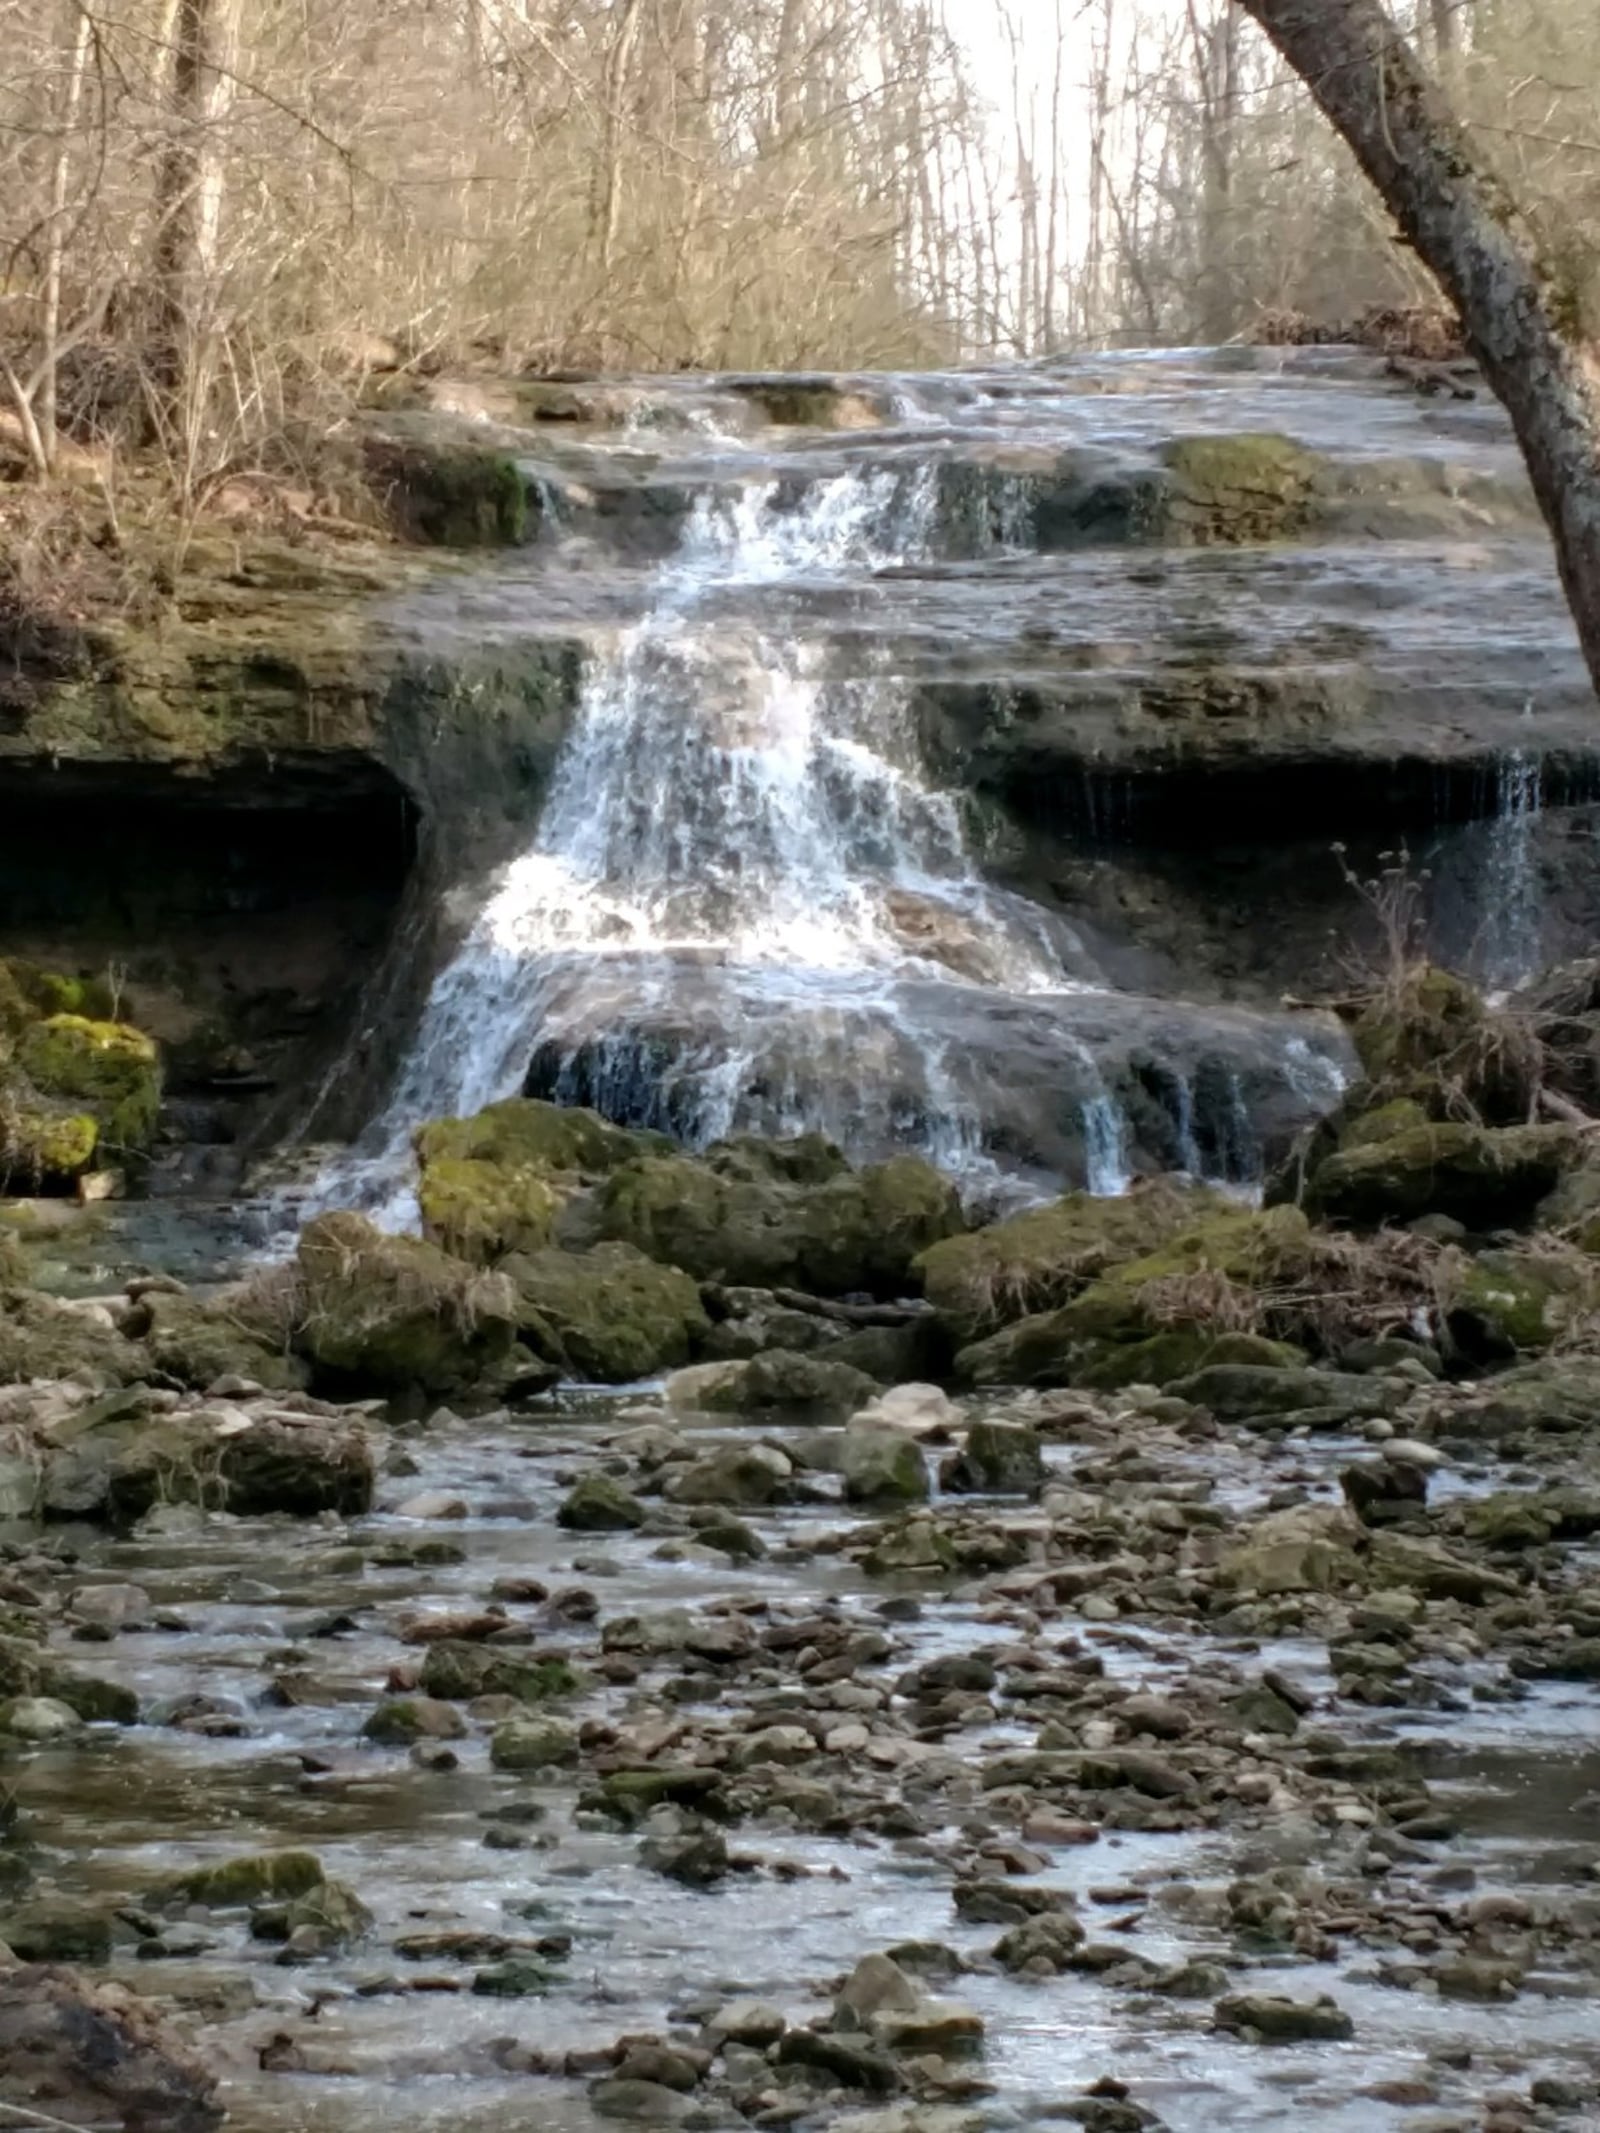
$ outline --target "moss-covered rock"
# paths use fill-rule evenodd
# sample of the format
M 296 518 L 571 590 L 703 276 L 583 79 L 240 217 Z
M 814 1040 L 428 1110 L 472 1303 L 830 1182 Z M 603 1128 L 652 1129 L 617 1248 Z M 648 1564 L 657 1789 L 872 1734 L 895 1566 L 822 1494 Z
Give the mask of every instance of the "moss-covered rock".
M 112 1519 L 131 1523 L 160 1503 L 190 1503 L 239 1515 L 358 1516 L 372 1508 L 376 1472 L 371 1440 L 359 1423 L 349 1418 L 260 1414 L 246 1428 L 219 1433 L 213 1416 L 203 1409 L 161 1416 L 122 1428 L 106 1448 L 105 1509 Z
M 918 1443 L 904 1433 L 889 1427 L 853 1426 L 845 1432 L 839 1453 L 839 1465 L 846 1502 L 879 1507 L 925 1502 L 931 1490 L 926 1461 Z
M 136 1725 L 141 1715 L 138 1696 L 124 1684 L 78 1673 L 72 1669 L 46 1663 L 41 1674 L 42 1693 L 66 1705 L 84 1724 Z
M 557 1512 L 557 1523 L 564 1529 L 581 1532 L 627 1531 L 636 1529 L 644 1523 L 647 1515 L 644 1505 L 616 1480 L 604 1474 L 591 1474 L 580 1479 L 570 1491 Z
M 1332 1127 L 1335 1147 L 1346 1150 L 1374 1146 L 1399 1135 L 1431 1123 L 1427 1110 L 1415 1097 L 1398 1097 L 1346 1115 L 1337 1115 Z
M 748 1509 L 762 1508 L 787 1495 L 791 1468 L 787 1457 L 762 1445 L 732 1443 L 718 1447 L 688 1465 L 675 1470 L 665 1489 L 669 1499 L 683 1504 Z
M 327 1876 L 317 1855 L 300 1849 L 246 1855 L 193 1870 L 165 1884 L 161 1894 L 211 1908 L 223 1909 L 242 1908 L 264 1901 L 297 1899 L 322 1885 Z
M 1305 1352 L 1295 1345 L 1244 1332 L 1215 1334 L 1204 1327 L 1174 1328 L 1139 1341 L 1107 1341 L 1086 1344 L 1078 1356 L 1072 1382 L 1085 1389 L 1107 1391 L 1138 1385 L 1165 1387 L 1213 1365 L 1240 1364 L 1287 1368 L 1306 1362 Z
M 97 1122 L 102 1149 L 119 1161 L 145 1153 L 152 1142 L 159 1115 L 162 1086 L 161 1058 L 153 1038 L 126 1024 L 58 1013 L 28 1027 L 16 1043 L 16 1062 L 35 1089 L 46 1097 L 75 1105 Z
M 34 1899 L 0 1917 L 0 1942 L 24 1963 L 100 1964 L 110 1960 L 114 1924 L 110 1911 L 62 1897 L 47 1896 Z
M 1141 1348 L 1140 1370 L 1153 1363 L 1165 1373 L 1201 1349 L 1195 1334 L 1210 1343 L 1237 1330 L 1229 1315 L 1255 1292 L 1275 1289 L 1304 1278 L 1312 1258 L 1311 1231 L 1299 1209 L 1247 1210 L 1227 1205 L 1201 1222 L 1170 1236 L 1159 1249 L 1112 1268 L 1060 1309 L 1023 1319 L 958 1352 L 955 1371 L 963 1382 L 977 1386 L 1074 1384 L 1088 1371 L 1100 1385 L 1117 1381 L 1116 1350 Z M 1150 1345 L 1159 1339 L 1172 1343 L 1164 1349 Z M 1144 1382 L 1140 1375 L 1120 1382 Z
M 619 1128 L 589 1110 L 518 1097 L 490 1106 L 470 1118 L 433 1121 L 418 1130 L 414 1144 L 421 1171 L 419 1198 L 425 1236 L 450 1252 L 479 1264 L 490 1264 L 508 1253 L 540 1251 L 554 1240 L 558 1215 L 568 1200 L 586 1184 L 641 1156 L 671 1149 L 662 1135 Z
M 424 1236 L 453 1255 L 487 1266 L 506 1253 L 540 1249 L 550 1242 L 564 1197 L 547 1177 L 533 1170 L 444 1156 L 428 1163 L 419 1185 L 418 1196 Z
M 619 1127 L 592 1110 L 528 1098 L 512 1098 L 496 1103 L 467 1118 L 435 1120 L 417 1130 L 415 1149 L 423 1168 L 445 1159 L 482 1161 L 510 1168 L 527 1168 L 546 1176 L 596 1178 L 643 1154 L 670 1151 L 671 1144 L 658 1133 Z
M 1383 1416 L 1395 1406 L 1394 1393 L 1372 1377 L 1304 1367 L 1280 1367 L 1235 1363 L 1210 1363 L 1192 1376 L 1172 1382 L 1174 1394 L 1230 1422 L 1268 1421 L 1291 1417 L 1333 1427 Z
M 1053 1309 L 1068 1300 L 1112 1267 L 1143 1258 L 1226 1203 L 1205 1188 L 1185 1189 L 1160 1179 L 1137 1186 L 1124 1197 L 1111 1198 L 1075 1193 L 967 1234 L 949 1237 L 926 1250 L 916 1263 L 925 1294 L 961 1344 L 975 1342 L 1007 1322 Z
M 367 440 L 368 475 L 398 530 L 408 538 L 433 545 L 466 549 L 518 545 L 528 536 L 529 485 L 517 461 L 507 453 L 461 440 L 458 436 L 436 437 L 418 433 L 375 435 Z
M 284 1339 L 271 1340 L 239 1318 L 227 1294 L 212 1300 L 159 1292 L 148 1295 L 129 1323 L 129 1331 L 141 1340 L 154 1366 L 163 1375 L 202 1392 L 226 1376 L 240 1376 L 275 1392 L 302 1389 L 310 1380 L 309 1366 L 289 1349 Z
M 426 1241 L 388 1236 L 359 1214 L 337 1213 L 319 1217 L 301 1234 L 287 1304 L 294 1347 L 309 1360 L 318 1376 L 358 1390 L 389 1391 L 411 1387 L 442 1394 L 489 1383 L 510 1358 L 519 1313 L 515 1291 L 506 1277 L 469 1268 Z
M 1036 1495 L 1047 1476 L 1038 1431 L 1025 1425 L 980 1418 L 970 1425 L 960 1451 L 941 1463 L 940 1484 L 946 1492 Z
M 776 1411 L 820 1417 L 857 1412 L 880 1390 L 869 1376 L 829 1356 L 773 1349 L 741 1364 L 722 1366 L 702 1383 L 692 1404 L 709 1413 L 758 1415 Z
M 1421 1103 L 1431 1118 L 1439 1121 L 1467 1104 L 1483 1123 L 1509 1126 L 1529 1118 L 1542 1067 L 1538 1043 L 1520 1020 L 1491 1008 L 1471 985 L 1451 972 L 1424 965 L 1374 999 L 1351 1025 L 1351 1035 L 1368 1082 L 1378 1101 L 1409 1097 Z
M 1280 540 L 1298 532 L 1309 522 L 1320 466 L 1316 457 L 1283 435 L 1266 432 L 1184 437 L 1170 442 L 1162 453 L 1172 481 L 1161 516 L 1166 536 L 1202 545 L 1233 545 Z
M 56 971 L 24 959 L 13 958 L 0 966 L 0 1029 L 17 1033 L 28 1023 L 60 1014 L 85 1016 L 98 1021 L 115 1022 L 119 1005 L 110 983 L 104 978 Z
M 1527 1125 L 1495 1128 L 1463 1123 L 1409 1124 L 1374 1141 L 1338 1149 L 1313 1167 L 1305 1183 L 1303 1205 L 1315 1218 L 1362 1227 L 1405 1223 L 1427 1215 L 1446 1215 L 1480 1231 L 1519 1225 L 1554 1191 L 1564 1171 L 1581 1160 L 1581 1143 L 1572 1129 L 1564 1126 Z
M 506 1650 L 462 1641 L 444 1640 L 429 1646 L 422 1668 L 420 1686 L 427 1696 L 458 1702 L 486 1695 L 503 1695 L 526 1704 L 541 1704 L 575 1694 L 579 1683 L 570 1665 L 560 1657 L 535 1657 L 524 1651 Z
M 685 1365 L 710 1328 L 696 1282 L 683 1272 L 650 1259 L 628 1244 L 606 1243 L 581 1253 L 552 1250 L 516 1254 L 502 1262 L 501 1271 L 516 1289 L 521 1334 L 530 1348 L 570 1376 L 605 1383 L 626 1383 Z
M 1579 1315 L 1590 1315 L 1600 1297 L 1600 1268 L 1567 1251 L 1488 1252 L 1462 1265 L 1448 1295 L 1446 1323 L 1452 1344 L 1468 1361 L 1502 1361 L 1519 1353 L 1536 1353 L 1549 1347 Z
M 381 1745 L 408 1746 L 422 1740 L 452 1740 L 464 1737 L 469 1729 L 466 1721 L 451 1703 L 430 1697 L 408 1696 L 387 1699 L 375 1708 L 362 1727 L 362 1737 Z
M 93 1166 L 99 1137 L 98 1121 L 89 1114 L 50 1106 L 24 1084 L 0 1080 L 0 1189 L 44 1193 L 65 1191 Z
M 764 1166 L 753 1162 L 747 1144 L 739 1144 L 725 1161 L 714 1148 L 704 1160 L 680 1156 L 651 1157 L 624 1165 L 597 1188 L 588 1218 L 597 1237 L 630 1243 L 649 1257 L 683 1269 L 698 1279 L 754 1288 L 799 1287 L 824 1296 L 855 1292 L 894 1296 L 914 1285 L 913 1264 L 928 1247 L 965 1226 L 953 1184 L 919 1158 L 907 1156 L 814 1180 L 782 1175 L 778 1156 Z

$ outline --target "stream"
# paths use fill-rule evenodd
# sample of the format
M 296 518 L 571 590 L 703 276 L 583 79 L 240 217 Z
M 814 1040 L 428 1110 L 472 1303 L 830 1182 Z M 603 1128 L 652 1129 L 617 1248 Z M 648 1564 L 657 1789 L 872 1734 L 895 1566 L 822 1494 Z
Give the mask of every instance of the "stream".
M 740 1871 L 708 1890 L 684 1890 L 641 1868 L 636 1839 L 576 1809 L 576 1784 L 491 1771 L 481 1728 L 452 1745 L 457 1767 L 431 1769 L 359 1737 L 415 1616 L 480 1608 L 498 1581 L 535 1579 L 553 1595 L 587 1588 L 604 1619 L 667 1608 L 748 1610 L 757 1622 L 835 1609 L 866 1626 L 881 1622 L 886 1586 L 816 1548 L 849 1528 L 827 1504 L 749 1515 L 770 1554 L 744 1568 L 642 1534 L 566 1535 L 553 1520 L 564 1489 L 611 1437 L 649 1411 L 636 1393 L 573 1395 L 525 1419 L 439 1420 L 393 1434 L 384 1509 L 361 1521 L 302 1525 L 159 1510 L 125 1540 L 70 1527 L 43 1536 L 49 1553 L 75 1553 L 83 1579 L 138 1584 L 157 1622 L 82 1656 L 135 1691 L 153 1722 L 203 1696 L 215 1734 L 152 1722 L 34 1751 L 14 1775 L 29 1830 L 62 1891 L 124 1902 L 157 1877 L 257 1848 L 306 1847 L 360 1894 L 376 1918 L 370 1941 L 332 1960 L 280 1968 L 274 1950 L 206 1912 L 193 1949 L 151 1966 L 122 1954 L 115 1971 L 197 2012 L 238 2133 L 359 2133 L 379 2122 L 408 2133 L 588 2133 L 600 2125 L 579 2082 L 531 2084 L 509 2055 L 582 2053 L 751 1993 L 800 2018 L 824 2006 L 828 1984 L 870 1949 L 930 1939 L 977 1959 L 993 1932 L 952 1919 L 946 1856 L 982 1795 L 904 1837 L 758 1825 L 736 1833 Z M 1025 2126 L 1098 2077 L 1114 2072 L 1177 2133 L 1280 2127 L 1307 2111 L 1336 2133 L 1417 2120 L 1374 2103 L 1373 2086 L 1433 2076 L 1444 2108 L 1514 2075 L 1600 2068 L 1589 1977 L 1554 1971 L 1510 2004 L 1485 2008 L 1383 1987 L 1363 1957 L 1329 1963 L 1263 1958 L 1257 1983 L 1303 1998 L 1326 1989 L 1355 2017 L 1355 2042 L 1264 2049 L 1212 2032 L 1205 2005 L 1116 1991 L 1091 1974 L 1035 1981 L 976 1971 L 956 1984 L 988 2024 L 976 2125 Z M 1600 1741 L 1593 1690 L 1539 1685 L 1518 1702 L 1368 1715 L 1362 1734 L 1415 1739 L 1461 1833 L 1406 1874 L 1452 1886 L 1559 1892 L 1594 1866 Z M 1163 1907 L 1163 1890 L 1225 1883 L 1253 1860 L 1317 1860 L 1338 1876 L 1341 1840 L 1294 1815 L 1210 1831 L 1105 1830 L 1097 1842 L 1047 1848 L 1039 1883 L 1073 1890 L 1086 1920 L 1160 1965 L 1226 1953 L 1226 1938 Z M 1070 1606 L 1051 1626 L 1099 1656 L 1116 1683 L 1178 1692 L 1197 1671 L 1273 1663 L 1314 1698 L 1332 1687 L 1314 1639 L 1257 1647 L 1179 1626 L 1074 1619 Z M 461 1964 L 396 1962 L 388 1949 L 407 1931 L 570 1935 L 544 1997 L 506 2000 L 469 1993 Z M 1325 1499 L 1349 1440 L 1226 1446 L 1172 1470 L 1245 1519 L 1292 1476 Z M 890 1625 L 889 1678 L 943 1654 L 1006 1644 L 1005 1613 L 968 1586 Z M 508 1607 L 546 1650 L 587 1662 L 594 1631 L 549 1603 Z M 638 1690 L 591 1681 L 569 1716 L 611 1719 L 667 1710 L 654 1674 Z M 940 1749 L 979 1760 L 1032 1737 L 1002 1709 Z M 1056 1445 L 1051 1473 L 1066 1481 L 1081 1454 Z M 714 1680 L 674 1692 L 715 1706 Z M 977 1506 L 1028 1525 L 1036 1511 Z

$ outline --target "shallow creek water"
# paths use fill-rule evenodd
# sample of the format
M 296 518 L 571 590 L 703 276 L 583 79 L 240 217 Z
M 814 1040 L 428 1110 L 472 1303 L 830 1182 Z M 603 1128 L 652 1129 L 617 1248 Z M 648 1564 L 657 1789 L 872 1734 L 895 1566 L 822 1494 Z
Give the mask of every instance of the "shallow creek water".
M 784 1549 L 839 1522 L 825 1505 L 752 1518 L 772 1553 L 748 1569 L 658 1560 L 659 1538 L 565 1535 L 553 1520 L 562 1491 L 613 1425 L 614 1402 L 579 1397 L 531 1422 L 447 1422 L 393 1434 L 415 1471 L 390 1474 L 383 1504 L 437 1488 L 465 1502 L 468 1516 L 431 1524 L 382 1510 L 349 1526 L 197 1518 L 145 1539 L 70 1529 L 47 1540 L 78 1549 L 86 1577 L 137 1582 L 172 1624 L 72 1650 L 75 1661 L 134 1687 L 147 1707 L 197 1690 L 237 1705 L 243 1736 L 217 1739 L 149 1725 L 28 1753 L 12 1774 L 47 1877 L 67 1892 L 122 1899 L 185 1866 L 265 1847 L 308 1846 L 359 1892 L 377 1918 L 369 1943 L 333 1960 L 284 1967 L 234 1919 L 204 1917 L 213 1945 L 188 1962 L 116 1962 L 128 1981 L 190 2006 L 225 2080 L 234 2133 L 587 2133 L 597 2125 L 582 2086 L 501 2071 L 500 2040 L 561 2052 L 668 2025 L 673 2008 L 705 1996 L 759 1994 L 799 2017 L 820 2009 L 832 1982 L 867 1950 L 927 1938 L 978 1954 L 995 1932 L 954 1918 L 948 1868 L 920 1841 L 745 1827 L 731 1833 L 735 1852 L 760 1862 L 699 1894 L 642 1869 L 635 1836 L 574 1820 L 576 1789 L 490 1771 L 484 1730 L 459 1743 L 460 1768 L 433 1772 L 358 1736 L 392 1666 L 410 1656 L 399 1627 L 420 1612 L 479 1606 L 497 1577 L 592 1588 L 603 1616 L 735 1599 L 803 1610 L 832 1597 L 868 1622 L 885 1595 L 844 1560 Z M 1359 1947 L 1338 1963 L 1264 1962 L 1241 1989 L 1334 1994 L 1356 2021 L 1354 2042 L 1260 2048 L 1211 2032 L 1209 2002 L 1138 1999 L 1077 1973 L 1040 1983 L 975 1971 L 953 1987 L 988 2021 L 983 2122 L 1028 2126 L 1101 2075 L 1116 2073 L 1178 2133 L 1315 2125 L 1350 2133 L 1418 2118 L 1359 2091 L 1430 2070 L 1445 2110 L 1541 2070 L 1595 2074 L 1600 2044 L 1589 1980 L 1552 1973 L 1508 2006 L 1464 2006 L 1379 1985 Z M 1540 1687 L 1515 1704 L 1472 1704 L 1465 1671 L 1456 1712 L 1356 1714 L 1356 1731 L 1417 1739 L 1463 1830 L 1416 1872 L 1472 1866 L 1483 1888 L 1581 1884 L 1600 1849 L 1600 1735 L 1593 1689 Z M 1075 1890 L 1093 1941 L 1110 1934 L 1163 1963 L 1223 1951 L 1220 1937 L 1145 1901 L 1155 1884 L 1222 1881 L 1262 1858 L 1340 1866 L 1327 1831 L 1267 1824 L 1237 1835 L 1126 1833 L 1052 1851 L 1043 1880 Z M 545 1998 L 473 1998 L 461 1965 L 398 1962 L 390 1945 L 401 1932 L 462 1926 L 519 1934 L 570 1933 L 572 1952 Z M 1070 1608 L 1051 1633 L 1076 1632 L 1118 1678 L 1164 1687 L 1197 1664 L 1237 1662 L 1242 1648 L 1180 1632 L 1071 1619 Z M 1292 1470 L 1328 1489 L 1341 1445 L 1195 1454 L 1229 1508 L 1256 1510 Z M 958 1595 L 889 1630 L 898 1649 L 885 1678 L 940 1651 L 1007 1643 L 1011 1633 Z M 1274 1664 L 1319 1697 L 1332 1687 L 1320 1642 L 1249 1647 L 1251 1670 Z M 964 1756 L 1032 1743 L 1025 1713 L 941 1744 Z M 453 1542 L 460 1563 L 385 1569 L 369 1560 L 388 1543 Z M 576 1715 L 617 1714 L 639 1692 L 600 1684 L 585 1691 Z M 261 2072 L 258 2053 L 280 2032 L 295 2039 L 291 2071 Z M 262 1703 L 274 1674 L 299 1684 L 286 1708 Z M 541 1650 L 594 1634 L 540 1630 Z M 521 1849 L 490 1848 L 485 1835 L 516 1830 Z

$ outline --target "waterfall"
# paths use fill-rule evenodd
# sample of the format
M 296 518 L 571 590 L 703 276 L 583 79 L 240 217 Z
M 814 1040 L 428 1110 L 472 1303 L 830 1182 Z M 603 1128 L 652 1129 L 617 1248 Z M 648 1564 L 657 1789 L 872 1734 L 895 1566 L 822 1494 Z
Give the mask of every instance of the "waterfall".
M 1542 809 L 1541 773 L 1536 755 L 1520 748 L 1501 756 L 1496 769 L 1496 810 L 1490 833 L 1484 875 L 1484 916 L 1480 960 L 1484 983 L 1497 992 L 1511 991 L 1535 975 L 1540 965 L 1543 911 L 1535 845 Z
M 410 1132 L 421 1119 L 468 1113 L 522 1089 L 588 1103 L 701 1144 L 734 1130 L 823 1129 L 857 1150 L 909 1144 L 966 1173 L 984 1169 L 980 1112 L 953 1072 L 960 1044 L 907 1008 L 907 988 L 1057 994 L 1073 989 L 1059 938 L 1036 907 L 984 884 L 968 852 L 956 800 L 930 785 L 920 764 L 909 693 L 883 655 L 865 655 L 866 671 L 834 672 L 825 638 L 805 629 L 805 602 L 840 590 L 869 599 L 873 573 L 928 551 L 934 498 L 932 475 L 880 469 L 815 478 L 799 493 L 775 481 L 698 494 L 675 552 L 658 571 L 648 611 L 593 657 L 532 845 L 498 877 L 459 951 L 437 977 L 384 1111 L 316 1196 L 385 1203 L 403 1219 Z M 1099 1125 L 1102 1179 L 1122 1177 L 1119 1134 Z
M 1101 1092 L 1089 1098 L 1081 1107 L 1085 1143 L 1088 1192 L 1097 1196 L 1116 1197 L 1128 1191 L 1131 1181 L 1126 1152 L 1125 1120 L 1109 1093 Z

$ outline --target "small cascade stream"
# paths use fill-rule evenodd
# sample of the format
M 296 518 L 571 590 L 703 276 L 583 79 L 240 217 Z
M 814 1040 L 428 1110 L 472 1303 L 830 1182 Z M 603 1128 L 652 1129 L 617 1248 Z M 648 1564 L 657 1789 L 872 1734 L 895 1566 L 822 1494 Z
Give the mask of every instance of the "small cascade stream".
M 1496 991 L 1508 992 L 1531 979 L 1540 967 L 1543 903 L 1535 843 L 1542 810 L 1541 772 L 1536 754 L 1520 748 L 1505 755 L 1498 768 L 1495 811 L 1486 855 L 1484 904 L 1485 922 L 1481 958 L 1484 980 Z
M 935 495 L 930 471 L 863 467 L 813 480 L 798 495 L 778 480 L 700 491 L 646 611 L 596 656 L 533 843 L 496 881 L 460 949 L 439 974 L 385 1109 L 354 1152 L 322 1180 L 323 1204 L 358 1198 L 405 1219 L 408 1136 L 420 1119 L 467 1113 L 524 1088 L 668 1130 L 695 1146 L 741 1129 L 786 1133 L 819 1126 L 860 1153 L 910 1145 L 969 1181 L 995 1182 L 960 1034 L 960 995 L 1063 997 L 1102 988 L 1071 930 L 1025 900 L 984 883 L 969 853 L 958 798 L 933 786 L 921 767 L 907 691 L 877 646 L 856 671 L 836 671 L 795 603 L 820 585 L 848 582 L 854 600 L 870 604 L 880 574 L 915 564 L 928 548 Z M 1071 1044 L 1091 1189 L 1126 1190 L 1123 1123 L 1088 1046 Z
M 559 648 L 578 670 L 534 831 L 495 876 L 455 880 L 447 902 L 455 937 L 409 1029 L 367 1025 L 353 1074 L 368 1123 L 293 1208 L 359 1204 L 386 1221 L 410 1222 L 413 1129 L 519 1093 L 585 1106 L 699 1147 L 731 1133 L 825 1132 L 859 1161 L 907 1148 L 928 1155 L 986 1205 L 1077 1186 L 1114 1194 L 1151 1170 L 1179 1168 L 1249 1192 L 1302 1125 L 1336 1101 L 1351 1055 L 1332 1021 L 1279 1011 L 1280 990 L 1237 985 L 1223 941 L 1197 954 L 1168 921 L 1184 882 L 1143 880 L 1150 775 L 1126 770 L 1183 741 L 1194 653 L 1219 595 L 1250 602 L 1252 666 L 1275 672 L 1322 612 L 1325 573 L 1352 569 L 1346 544 L 1235 566 L 1201 545 L 1186 602 L 1170 617 L 1149 605 L 1182 543 L 1149 569 L 1113 552 L 1143 537 L 1134 498 L 1160 495 L 1175 437 L 1283 427 L 1315 450 L 1348 447 L 1357 411 L 1361 452 L 1420 453 L 1409 479 L 1431 498 L 1440 479 L 1495 480 L 1491 448 L 1419 430 L 1410 409 L 1271 367 L 1252 378 L 1163 358 L 1144 369 L 1108 358 L 1101 367 L 854 381 L 851 422 L 834 431 L 766 418 L 748 379 L 691 378 L 640 385 L 625 421 L 554 441 L 529 433 L 526 472 L 540 499 L 538 541 L 406 603 L 400 621 L 427 656 Z M 1515 984 L 1538 942 L 1538 755 L 1507 750 L 1486 902 L 1461 905 L 1496 984 Z M 362 1061 L 392 1057 L 387 1087 L 372 1090 Z M 1098 892 L 1097 875 L 1133 884 L 1125 902 Z M 424 972 L 383 999 L 422 995 Z

